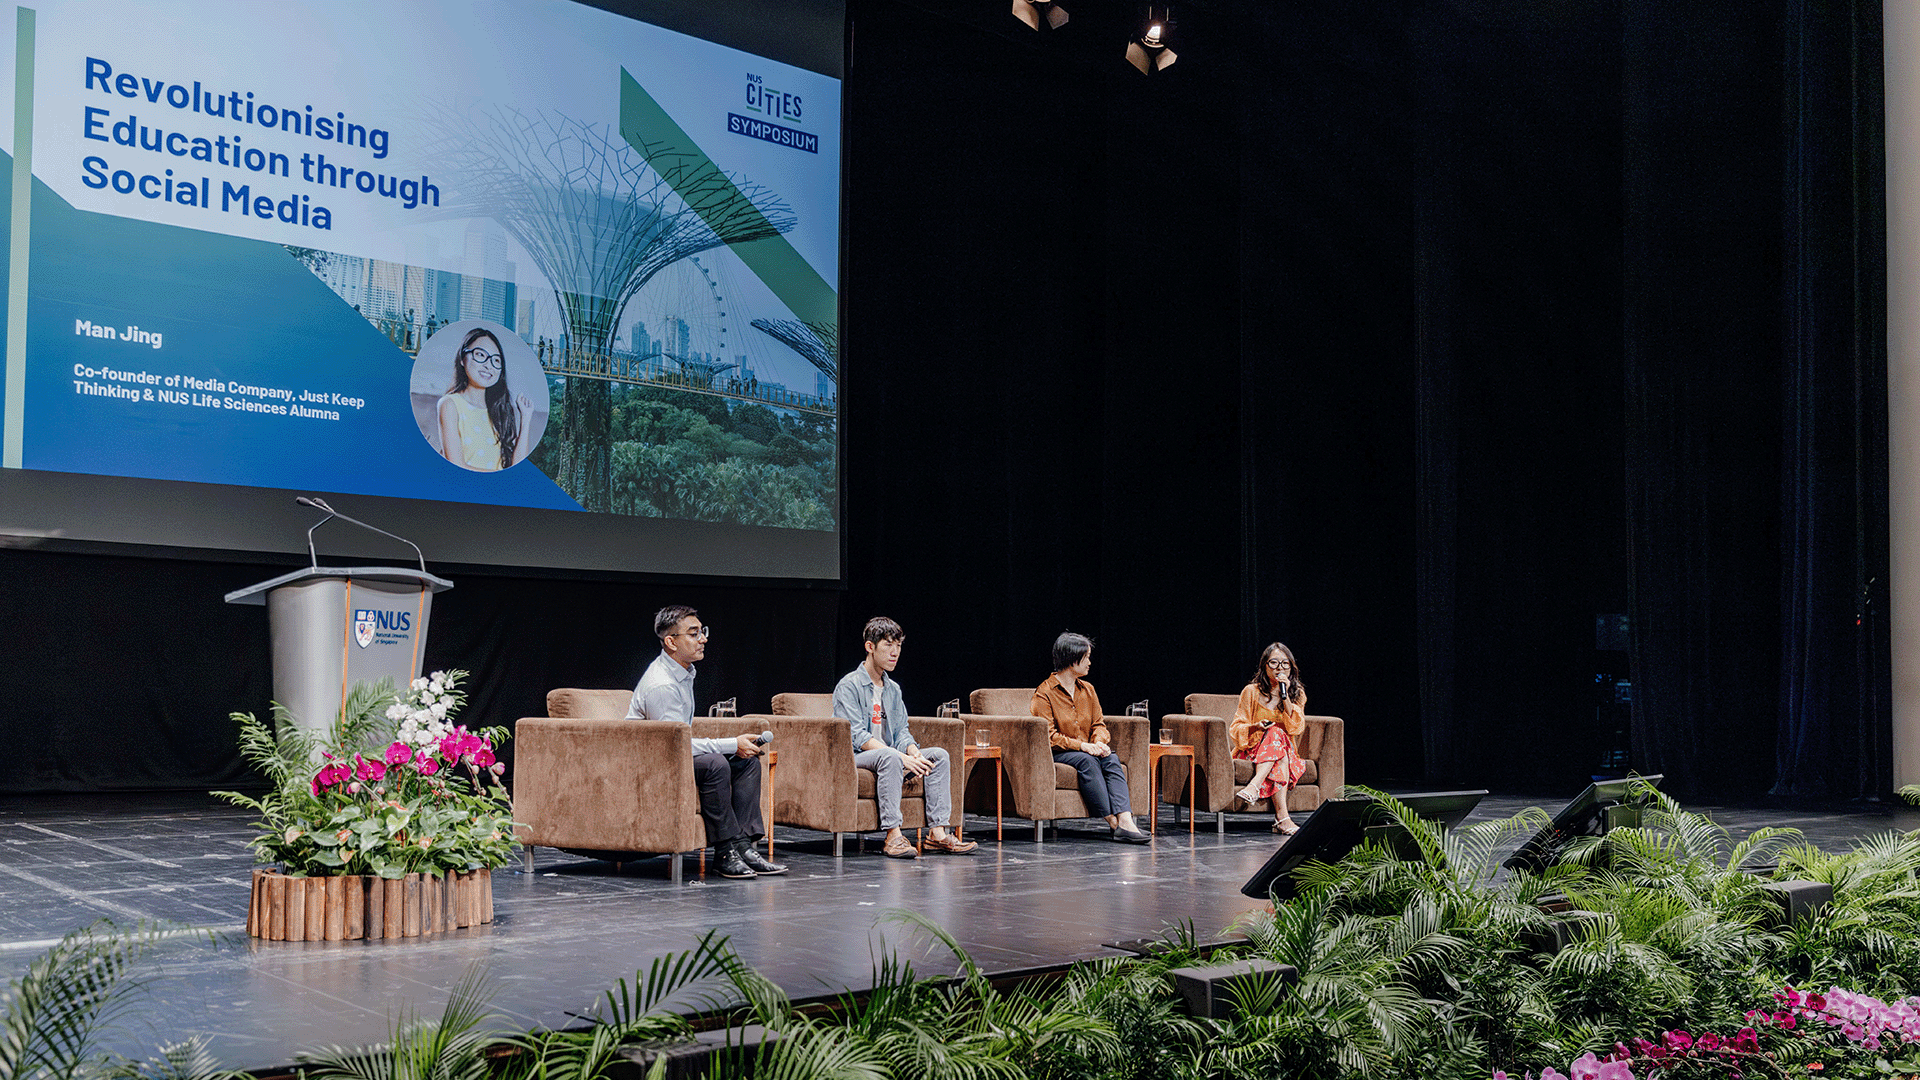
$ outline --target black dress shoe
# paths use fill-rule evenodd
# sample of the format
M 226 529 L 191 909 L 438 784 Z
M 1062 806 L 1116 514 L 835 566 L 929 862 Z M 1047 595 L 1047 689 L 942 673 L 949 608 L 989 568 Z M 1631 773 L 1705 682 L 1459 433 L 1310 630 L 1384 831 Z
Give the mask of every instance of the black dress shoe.
M 756 871 L 742 856 L 739 845 L 730 845 L 724 848 L 716 850 L 716 872 L 722 877 L 736 879 L 749 879 L 758 876 Z
M 741 844 L 738 849 L 742 861 L 759 875 L 774 875 L 787 873 L 788 865 L 771 862 L 763 855 L 755 844 L 749 841 Z
M 1115 829 L 1112 837 L 1118 842 L 1133 844 L 1148 844 L 1151 838 L 1145 833 L 1137 830 Z

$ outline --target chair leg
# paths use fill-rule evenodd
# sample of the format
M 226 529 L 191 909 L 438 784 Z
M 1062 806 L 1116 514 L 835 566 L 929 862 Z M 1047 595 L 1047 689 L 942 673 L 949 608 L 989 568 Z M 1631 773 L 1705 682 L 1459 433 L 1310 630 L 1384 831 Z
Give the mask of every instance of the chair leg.
M 522 860 L 524 873 L 529 874 L 534 873 L 535 861 L 535 845 L 525 844 L 523 848 Z
M 844 844 L 845 834 L 840 832 L 833 832 L 832 856 L 837 859 L 844 857 Z
M 1224 835 L 1226 831 L 1226 819 L 1224 810 L 1214 814 L 1216 826 L 1216 833 Z
M 1034 840 L 1036 844 L 1044 843 L 1044 836 L 1045 822 L 1041 820 L 1034 820 Z
M 684 874 L 682 865 L 683 861 L 683 853 L 669 853 L 669 879 L 672 884 L 678 885 L 683 883 Z

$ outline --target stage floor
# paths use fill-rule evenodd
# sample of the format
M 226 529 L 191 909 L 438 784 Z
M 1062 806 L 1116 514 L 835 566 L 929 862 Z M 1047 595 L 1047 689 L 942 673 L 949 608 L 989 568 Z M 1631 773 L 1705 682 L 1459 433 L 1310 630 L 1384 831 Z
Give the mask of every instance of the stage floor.
M 298 1049 L 379 1041 L 402 1009 L 435 1015 L 451 986 L 476 962 L 489 971 L 502 1029 L 568 1025 L 606 989 L 662 954 L 689 948 L 711 927 L 730 935 L 739 954 L 796 999 L 867 987 L 877 952 L 896 947 L 925 974 L 948 974 L 955 962 L 905 925 L 878 922 L 888 910 L 916 911 L 951 933 L 988 973 L 1013 972 L 1120 954 L 1102 943 L 1154 935 L 1189 919 L 1203 939 L 1217 937 L 1241 915 L 1264 906 L 1237 891 L 1277 846 L 1263 819 L 1240 814 L 1220 836 L 1205 815 L 1192 838 L 1163 811 L 1159 836 L 1149 849 L 1111 843 L 1103 828 L 1068 826 L 1036 846 L 1029 823 L 1008 821 L 1004 845 L 992 841 L 992 819 L 968 818 L 968 836 L 984 841 L 974 856 L 889 860 L 870 841 L 865 854 L 834 860 L 824 834 L 779 829 L 780 857 L 793 868 L 785 877 L 671 885 L 661 858 L 615 867 L 541 849 L 535 874 L 495 873 L 496 923 L 428 939 L 338 943 L 260 942 L 242 933 L 250 865 L 248 815 L 200 796 L 94 795 L 0 799 L 0 975 L 14 976 L 55 938 L 103 917 L 124 925 L 147 919 L 208 928 L 216 935 L 169 938 L 143 967 L 144 989 L 109 1041 L 118 1050 L 143 1053 L 195 1033 L 207 1035 L 224 1066 L 257 1070 L 287 1065 Z M 1870 833 L 1920 828 L 1920 811 L 1846 814 L 1704 809 L 1739 835 L 1767 824 L 1798 827 L 1817 845 L 1834 850 Z M 1483 801 L 1476 820 L 1553 801 L 1496 796 Z

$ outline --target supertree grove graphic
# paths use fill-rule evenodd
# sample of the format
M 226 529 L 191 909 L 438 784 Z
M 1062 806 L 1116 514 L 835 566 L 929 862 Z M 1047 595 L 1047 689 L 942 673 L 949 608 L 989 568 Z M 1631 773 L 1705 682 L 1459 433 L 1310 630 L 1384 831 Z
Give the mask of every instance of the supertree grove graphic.
M 494 219 L 514 237 L 549 281 L 566 330 L 563 347 L 553 351 L 547 368 L 564 376 L 556 482 L 587 511 L 612 510 L 611 470 L 612 382 L 623 377 L 613 344 L 626 305 L 658 272 L 682 259 L 718 247 L 774 237 L 792 230 L 797 218 L 779 196 L 703 162 L 654 168 L 613 131 L 563 116 L 499 107 L 442 117 L 441 129 L 450 133 L 434 151 L 453 173 L 451 213 Z
M 838 335 L 836 326 L 803 322 L 796 320 L 775 320 L 757 318 L 750 321 L 753 327 L 786 345 L 837 384 Z

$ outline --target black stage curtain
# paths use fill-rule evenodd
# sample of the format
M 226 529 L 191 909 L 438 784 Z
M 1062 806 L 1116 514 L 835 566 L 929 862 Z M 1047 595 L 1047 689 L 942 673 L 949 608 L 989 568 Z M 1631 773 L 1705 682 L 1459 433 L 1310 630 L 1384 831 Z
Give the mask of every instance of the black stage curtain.
M 1886 565 L 1884 273 L 1877 5 L 1792 2 L 1757 17 L 1749 3 L 1627 4 L 1629 515 L 1634 537 L 1635 755 L 1643 770 L 1667 772 L 1676 791 L 1724 796 L 1776 795 L 1832 799 L 1882 794 L 1891 786 L 1885 650 L 1872 604 Z M 1751 107 L 1769 93 L 1783 103 L 1777 117 Z
M 0 792 L 221 788 L 258 783 L 239 758 L 231 711 L 267 712 L 272 693 L 266 609 L 224 604 L 225 593 L 296 567 L 0 549 L 0 604 L 16 625 L 0 681 Z M 737 694 L 745 711 L 764 711 L 776 691 L 818 685 L 832 670 L 827 651 L 841 595 L 835 590 L 701 584 L 697 587 L 624 581 L 503 577 L 434 567 L 457 581 L 453 590 L 437 595 L 424 662 L 426 669 L 461 668 L 474 672 L 465 720 L 469 725 L 511 724 L 520 717 L 545 715 L 544 694 L 553 687 L 631 687 L 659 649 L 651 634 L 651 613 L 668 603 L 693 602 L 715 629 L 696 685 L 698 706 Z
M 1422 5 L 1409 37 L 1419 139 L 1412 186 L 1416 201 L 1416 499 L 1421 733 L 1426 782 L 1555 791 L 1579 787 L 1600 764 L 1613 731 L 1594 707 L 1594 675 L 1608 664 L 1595 648 L 1594 615 L 1624 609 L 1627 558 L 1623 522 L 1622 372 L 1620 366 L 1619 11 L 1612 4 L 1542 8 L 1541 4 Z
M 1879 606 L 1887 566 L 1884 296 L 1884 173 L 1879 6 L 1871 3 L 1831 4 L 1794 0 L 1786 5 L 1785 48 L 1786 139 L 1783 228 L 1786 316 L 1783 368 L 1782 560 L 1780 698 L 1774 795 L 1809 799 L 1842 799 L 1883 794 L 1892 788 L 1889 665 Z
M 1642 771 L 1666 773 L 1668 789 L 1691 794 L 1736 795 L 1764 788 L 1772 772 L 1780 621 L 1779 486 L 1770 464 L 1781 460 L 1779 311 L 1781 242 L 1777 225 L 1782 161 L 1779 116 L 1753 107 L 1755 100 L 1781 99 L 1781 39 L 1777 10 L 1757 18 L 1752 4 L 1724 0 L 1679 5 L 1630 0 L 1625 4 L 1627 481 L 1633 550 L 1634 757 Z

